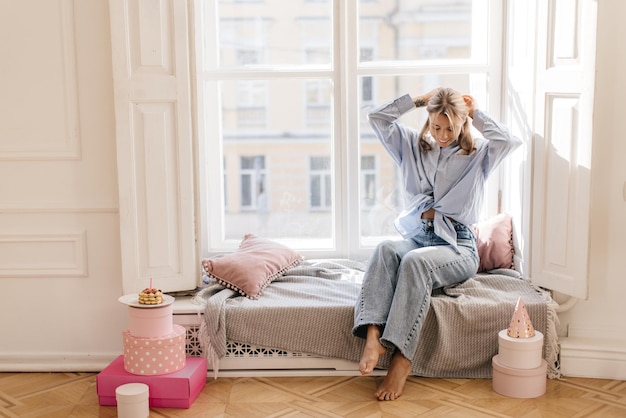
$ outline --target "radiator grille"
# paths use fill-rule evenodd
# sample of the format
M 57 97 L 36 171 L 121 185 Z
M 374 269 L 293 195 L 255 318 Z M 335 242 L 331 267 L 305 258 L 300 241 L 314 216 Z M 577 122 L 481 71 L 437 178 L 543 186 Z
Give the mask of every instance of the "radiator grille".
M 278 349 L 260 347 L 242 343 L 227 341 L 225 358 L 271 358 L 276 359 L 316 357 L 312 355 L 290 352 Z M 199 337 L 200 325 L 186 325 L 186 356 L 202 356 L 202 349 Z
M 190 326 L 186 326 L 186 345 L 185 350 L 187 356 L 202 356 L 202 349 L 199 338 L 199 326 L 192 325 Z
M 278 349 L 260 347 L 247 344 L 227 341 L 226 352 L 225 358 L 281 358 L 296 358 L 315 357 L 313 355 L 291 352 Z

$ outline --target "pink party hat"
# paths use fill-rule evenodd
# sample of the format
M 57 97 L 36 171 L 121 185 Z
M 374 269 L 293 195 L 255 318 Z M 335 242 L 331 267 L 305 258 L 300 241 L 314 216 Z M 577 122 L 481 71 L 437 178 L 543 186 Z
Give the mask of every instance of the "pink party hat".
M 525 306 L 521 298 L 519 296 L 514 313 L 507 331 L 507 336 L 514 338 L 530 338 L 535 336 L 535 331 Z

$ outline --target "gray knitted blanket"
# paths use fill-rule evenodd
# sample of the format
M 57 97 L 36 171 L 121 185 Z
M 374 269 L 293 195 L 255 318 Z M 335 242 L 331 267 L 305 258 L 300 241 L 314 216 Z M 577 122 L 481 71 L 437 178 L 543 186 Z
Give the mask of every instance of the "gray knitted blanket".
M 265 289 L 263 295 L 257 300 L 248 299 L 216 283 L 211 283 L 196 295 L 196 300 L 207 304 L 200 330 L 200 339 L 210 364 L 217 375 L 220 358 L 225 355 L 226 341 L 342 359 L 358 362 L 365 342 L 351 334 L 354 316 L 354 305 L 358 296 L 364 264 L 349 260 L 313 260 L 291 269 Z M 492 358 L 498 351 L 498 332 L 509 325 L 518 297 L 522 298 L 535 328 L 544 334 L 544 357 L 548 363 L 548 377 L 554 378 L 560 376 L 557 365 L 558 347 L 556 328 L 558 319 L 549 293 L 535 287 L 527 281 L 516 277 L 516 271 L 504 270 L 485 274 L 480 274 L 458 285 L 435 291 L 432 296 L 429 311 L 424 323 L 413 365 L 412 374 L 427 377 L 454 378 L 488 378 L 492 376 Z M 391 358 L 389 354 L 380 358 L 378 368 L 388 368 Z

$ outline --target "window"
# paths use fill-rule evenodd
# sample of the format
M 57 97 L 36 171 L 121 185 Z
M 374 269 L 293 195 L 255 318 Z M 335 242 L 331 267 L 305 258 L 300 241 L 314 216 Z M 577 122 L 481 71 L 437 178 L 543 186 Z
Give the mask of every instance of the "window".
M 500 207 L 513 212 L 523 265 L 530 270 L 521 272 L 534 283 L 582 298 L 586 295 L 595 43 L 597 5 L 594 0 L 534 2 L 511 0 L 504 3 L 494 0 L 470 0 L 442 3 L 433 0 L 397 1 L 392 9 L 376 0 L 314 1 L 290 2 L 294 7 L 284 11 L 269 0 L 228 0 L 160 3 L 158 8 L 139 0 L 110 3 L 116 119 L 124 292 L 131 293 L 155 276 L 168 291 L 194 288 L 200 275 L 196 256 L 236 248 L 243 230 L 282 240 L 309 256 L 343 256 L 362 259 L 381 238 L 393 233 L 391 221 L 402 204 L 395 170 L 370 133 L 365 119 L 368 107 L 406 92 L 445 83 L 474 95 L 490 113 L 507 123 L 527 144 L 508 159 L 500 177 L 503 187 L 489 187 L 488 196 L 491 212 Z M 255 209 L 242 208 L 240 182 L 241 157 L 263 156 L 265 172 Z M 310 157 L 329 157 L 329 210 L 311 209 Z M 307 82 L 326 82 L 330 108 L 327 124 L 312 126 L 305 121 Z M 296 40 L 306 21 L 330 21 L 326 43 L 316 40 L 314 58 Z M 255 92 L 243 101 L 264 109 L 264 124 L 238 123 L 239 115 L 237 91 L 258 91 L 251 85 L 264 85 L 262 97 Z M 370 155 L 376 158 L 376 203 L 369 208 L 368 168 Z M 420 114 L 404 118 L 419 126 Z M 506 33 L 498 25 L 506 20 Z M 237 38 L 240 44 L 223 42 Z M 243 27 L 232 22 L 247 21 Z
M 471 94 L 488 107 L 498 108 L 499 86 L 499 37 L 486 35 L 500 32 L 499 19 L 490 19 L 490 0 L 468 0 L 444 3 L 434 0 L 386 2 L 376 1 L 298 1 L 291 8 L 278 7 L 272 2 L 197 2 L 199 12 L 197 86 L 201 120 L 199 138 L 207 143 L 204 149 L 220 150 L 221 155 L 201 155 L 200 164 L 205 168 L 207 189 L 212 196 L 240 196 L 240 201 L 221 202 L 214 200 L 202 208 L 202 221 L 209 230 L 202 254 L 230 249 L 238 243 L 243 233 L 258 233 L 257 203 L 261 188 L 267 203 L 264 233 L 267 238 L 283 241 L 294 248 L 320 256 L 355 256 L 366 254 L 380 240 L 395 234 L 392 221 L 404 205 L 395 166 L 369 128 L 366 114 L 375 106 L 406 93 L 418 94 L 444 84 Z M 224 161 L 241 158 L 241 189 L 239 194 L 223 181 Z M 425 115 L 417 111 L 403 116 L 404 122 L 418 128 L 425 122 Z M 251 155 L 264 155 L 262 160 L 249 160 Z M 251 229 L 243 232 L 242 225 Z

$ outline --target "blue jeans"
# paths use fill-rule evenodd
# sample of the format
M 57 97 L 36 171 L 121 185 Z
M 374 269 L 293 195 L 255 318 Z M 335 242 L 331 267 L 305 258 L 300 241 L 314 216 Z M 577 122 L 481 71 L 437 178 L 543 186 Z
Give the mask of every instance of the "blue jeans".
M 368 325 L 379 325 L 382 330 L 380 341 L 385 348 L 392 350 L 398 349 L 405 358 L 412 360 L 416 351 L 421 328 L 429 308 L 431 292 L 435 289 L 459 283 L 475 275 L 479 264 L 476 242 L 472 229 L 458 222 L 453 222 L 456 230 L 459 253 L 451 246 L 435 234 L 432 220 L 422 219 L 422 230 L 414 238 L 397 241 L 390 240 L 381 242 L 376 248 L 369 262 L 355 308 L 355 318 L 352 332 L 356 337 L 366 338 Z

